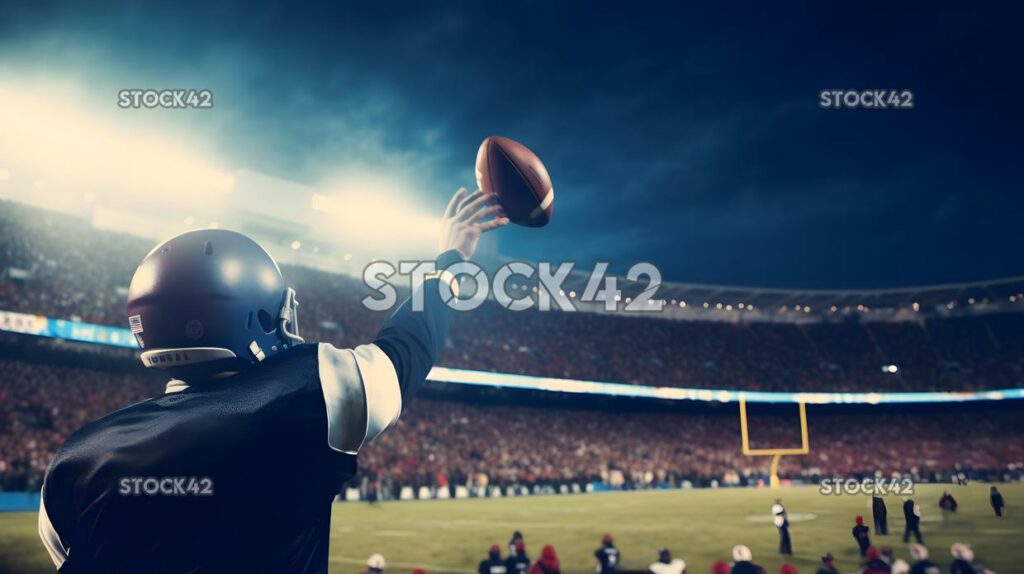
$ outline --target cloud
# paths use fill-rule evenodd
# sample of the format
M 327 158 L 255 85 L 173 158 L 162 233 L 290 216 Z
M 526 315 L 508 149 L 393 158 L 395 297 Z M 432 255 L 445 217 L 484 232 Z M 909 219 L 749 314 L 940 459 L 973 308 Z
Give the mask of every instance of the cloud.
M 329 182 L 347 169 L 388 172 L 412 181 L 422 206 L 441 206 L 453 188 L 473 182 L 472 164 L 477 144 L 488 134 L 508 135 L 534 148 L 546 162 L 559 194 L 553 224 L 541 231 L 503 230 L 502 250 L 512 257 L 657 261 L 668 278 L 704 282 L 838 287 L 958 280 L 1024 273 L 1020 258 L 977 257 L 1013 240 L 1022 206 L 1017 169 L 1023 113 L 1016 104 L 1008 22 L 967 8 L 955 19 L 892 8 L 884 19 L 823 6 L 794 17 L 754 4 L 744 11 L 653 4 L 644 11 L 530 3 L 510 6 L 408 4 L 400 11 L 367 3 L 315 5 L 296 9 L 249 3 L 224 7 L 48 7 L 26 6 L 0 25 L 0 65 L 86 85 L 96 105 L 107 105 L 121 86 L 178 84 L 212 88 L 217 108 L 211 113 L 166 113 L 132 117 L 193 138 L 219 162 L 313 185 Z M 827 87 L 915 89 L 919 106 L 908 112 L 825 111 L 817 107 L 817 93 Z

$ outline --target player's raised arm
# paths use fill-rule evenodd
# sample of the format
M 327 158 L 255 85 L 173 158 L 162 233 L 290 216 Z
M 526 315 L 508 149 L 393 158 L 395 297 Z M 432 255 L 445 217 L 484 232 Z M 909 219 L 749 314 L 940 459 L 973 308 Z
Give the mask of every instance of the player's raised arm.
M 413 310 L 411 300 L 406 300 L 386 322 L 371 344 L 348 350 L 339 350 L 329 345 L 321 345 L 319 354 L 321 380 L 328 412 L 328 434 L 331 447 L 343 452 L 356 452 L 396 421 L 404 406 L 427 376 L 444 346 L 451 310 L 440 298 L 435 275 L 416 288 L 423 291 L 423 310 Z M 493 197 L 478 190 L 469 194 L 463 187 L 452 197 L 442 218 L 440 244 L 437 269 L 442 270 L 473 255 L 482 234 L 501 227 L 508 223 Z M 362 409 L 353 409 L 351 405 L 360 405 Z
M 450 311 L 440 298 L 434 277 L 417 288 L 424 290 L 424 308 L 422 312 L 411 311 L 410 300 L 405 301 L 383 327 L 373 343 L 381 348 L 391 361 L 397 374 L 403 399 L 409 398 L 426 377 L 444 346 Z M 479 190 L 469 193 L 462 187 L 451 199 L 442 220 L 437 267 L 440 271 L 461 260 L 471 258 L 483 233 L 502 227 L 508 223 L 508 219 L 498 215 L 501 210 L 492 197 Z

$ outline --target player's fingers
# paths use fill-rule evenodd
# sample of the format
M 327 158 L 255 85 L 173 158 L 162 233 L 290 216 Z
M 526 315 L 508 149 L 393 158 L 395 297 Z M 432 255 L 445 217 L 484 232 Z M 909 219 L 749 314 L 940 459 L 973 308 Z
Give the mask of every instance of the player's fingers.
M 478 228 L 481 233 L 485 233 L 505 226 L 509 223 L 509 219 L 504 217 L 500 217 L 482 223 L 478 225 Z
M 479 221 L 490 215 L 497 214 L 501 211 L 501 205 L 491 205 L 487 207 L 479 210 L 466 220 L 469 223 L 474 223 Z
M 445 217 L 452 217 L 456 212 L 456 207 L 459 203 L 460 199 L 467 193 L 467 189 L 464 187 L 460 187 L 450 200 L 445 210 Z
M 462 199 L 460 200 L 455 214 L 461 213 L 466 207 L 470 203 L 483 194 L 482 190 L 478 189 L 474 191 L 463 195 Z
M 472 201 L 462 207 L 458 216 L 457 217 L 459 221 L 465 221 L 470 217 L 478 210 L 485 205 L 490 204 L 496 201 L 496 198 L 486 195 L 481 194 Z

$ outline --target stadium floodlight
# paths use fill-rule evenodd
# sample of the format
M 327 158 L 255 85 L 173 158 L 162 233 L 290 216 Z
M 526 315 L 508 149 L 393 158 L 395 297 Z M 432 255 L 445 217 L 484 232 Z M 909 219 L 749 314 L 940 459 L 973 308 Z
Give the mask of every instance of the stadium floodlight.
M 801 437 L 801 446 L 793 448 L 760 448 L 754 449 L 750 448 L 749 428 L 746 401 L 744 394 L 740 393 L 739 401 L 741 429 L 742 451 L 745 456 L 772 456 L 769 478 L 770 488 L 777 488 L 781 485 L 778 475 L 778 469 L 782 456 L 789 455 L 806 455 L 810 452 L 809 437 L 806 410 L 806 402 L 802 401 L 798 402 Z
M 429 244 L 431 249 L 438 234 L 439 224 L 436 217 L 413 211 L 399 196 L 382 189 L 371 186 L 357 191 L 345 192 L 330 196 L 318 193 L 312 195 L 311 206 L 314 211 L 330 215 L 333 221 L 338 237 L 334 239 L 349 241 L 354 244 L 382 246 L 409 245 L 421 246 Z
M 197 150 L 197 143 L 175 141 L 169 133 L 160 133 L 155 125 L 141 135 L 136 125 L 123 119 L 106 117 L 99 110 L 86 107 L 80 100 L 53 87 L 36 87 L 0 83 L 0 125 L 4 126 L 4 138 L 0 139 L 0 156 L 13 163 L 7 167 L 36 176 L 36 188 L 76 194 L 96 190 L 107 196 L 140 198 L 178 204 L 184 199 L 209 203 L 211 196 L 230 193 L 234 187 L 234 176 Z M 52 203 L 53 197 L 46 195 L 46 201 Z M 30 195 L 25 201 L 34 203 Z

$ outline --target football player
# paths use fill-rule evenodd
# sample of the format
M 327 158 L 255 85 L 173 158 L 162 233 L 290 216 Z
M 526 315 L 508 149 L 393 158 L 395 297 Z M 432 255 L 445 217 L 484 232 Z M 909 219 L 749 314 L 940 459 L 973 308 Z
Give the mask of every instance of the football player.
M 605 534 L 602 538 L 602 544 L 594 553 L 597 563 L 596 570 L 598 574 L 614 574 L 617 570 L 621 560 L 620 552 L 614 544 L 613 537 L 609 534 Z
M 865 556 L 867 549 L 871 546 L 870 541 L 870 530 L 864 523 L 864 518 L 859 515 L 855 517 L 855 525 L 852 529 L 852 534 L 859 547 L 860 555 L 862 558 Z
M 911 574 L 941 574 L 941 568 L 936 564 L 929 560 L 929 552 L 926 547 L 920 544 L 911 544 L 910 551 L 912 557 L 915 561 L 910 570 Z
M 480 562 L 478 568 L 478 574 L 506 574 L 507 570 L 506 562 L 501 558 L 499 545 L 495 544 L 490 547 L 488 554 L 488 558 Z
M 685 561 L 681 559 L 672 557 L 669 549 L 664 547 L 659 549 L 659 557 L 657 561 L 651 564 L 648 568 L 648 574 L 686 574 L 687 568 Z
M 127 312 L 145 367 L 164 370 L 170 377 L 165 394 L 118 410 L 89 424 L 70 436 L 54 457 L 45 477 L 39 515 L 39 534 L 59 572 L 327 572 L 332 500 L 343 484 L 356 472 L 356 453 L 394 423 L 426 377 L 444 344 L 451 311 L 439 294 L 438 275 L 422 283 L 423 310 L 414 310 L 408 300 L 389 318 L 371 343 L 344 350 L 328 344 L 305 344 L 297 329 L 297 300 L 272 257 L 252 239 L 232 231 L 210 229 L 186 232 L 157 246 L 141 261 L 128 290 Z M 481 235 L 509 223 L 491 195 L 459 189 L 442 217 L 438 270 L 473 256 Z
M 990 489 L 990 502 L 996 517 L 1003 517 L 1003 510 L 1005 506 L 1005 502 L 1003 496 L 1000 492 L 997 487 L 993 485 Z
M 793 555 L 792 546 L 789 531 L 788 513 L 781 499 L 776 499 L 771 508 L 774 523 L 777 527 L 780 539 L 779 548 L 779 553 L 785 555 Z
M 910 534 L 914 535 L 918 544 L 923 544 L 923 537 L 920 530 L 921 512 L 920 506 L 908 497 L 903 497 L 903 511 L 905 519 L 905 531 L 903 537 L 903 543 L 909 542 Z
M 531 562 L 526 552 L 524 541 L 521 538 L 514 543 L 515 552 L 509 555 L 506 561 L 506 571 L 510 574 L 527 574 L 530 569 Z
M 887 520 L 887 508 L 884 500 L 881 496 L 872 496 L 872 510 L 874 526 L 876 535 L 888 535 Z
M 386 567 L 386 563 L 384 557 L 378 553 L 373 553 L 368 559 L 366 565 L 366 570 L 360 572 L 359 574 L 383 574 Z
M 757 564 L 752 561 L 752 553 L 748 546 L 742 545 L 737 545 L 733 547 L 731 554 L 733 559 L 732 574 L 766 574 L 767 570 L 763 567 Z

